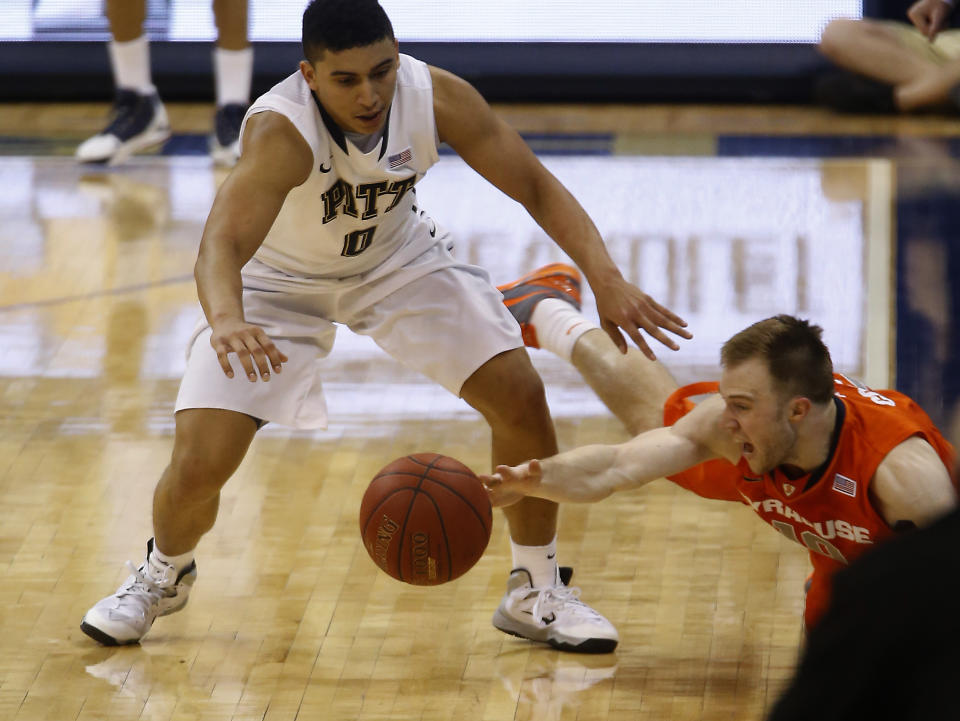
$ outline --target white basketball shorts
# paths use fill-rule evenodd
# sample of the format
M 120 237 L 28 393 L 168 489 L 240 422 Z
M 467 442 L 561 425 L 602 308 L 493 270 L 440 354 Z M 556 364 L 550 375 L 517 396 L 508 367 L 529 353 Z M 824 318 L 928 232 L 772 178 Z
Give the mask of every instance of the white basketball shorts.
M 458 263 L 440 242 L 409 264 L 367 283 L 322 281 L 308 292 L 301 282 L 295 293 L 244 287 L 243 302 L 246 321 L 260 326 L 288 358 L 280 373 L 271 373 L 270 382 L 249 382 L 234 354 L 229 355 L 235 372 L 233 379 L 226 377 L 210 344 L 211 328 L 202 316 L 189 343 L 187 365 L 176 403 L 176 411 L 194 408 L 217 408 L 240 412 L 262 420 L 302 429 L 326 428 L 327 414 L 320 376 L 320 362 L 333 349 L 337 323 L 372 338 L 388 354 L 457 395 L 465 381 L 488 360 L 505 351 L 524 346 L 519 326 L 502 302 L 502 297 L 482 268 Z

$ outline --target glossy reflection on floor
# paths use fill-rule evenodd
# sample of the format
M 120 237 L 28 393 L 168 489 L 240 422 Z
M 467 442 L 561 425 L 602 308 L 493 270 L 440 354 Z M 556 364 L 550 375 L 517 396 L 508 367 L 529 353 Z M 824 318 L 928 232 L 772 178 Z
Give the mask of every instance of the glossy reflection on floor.
M 142 646 L 104 650 L 77 628 L 84 610 L 124 579 L 123 561 L 140 558 L 149 527 L 150 493 L 171 449 L 173 401 L 184 362 L 184 344 L 199 312 L 191 270 L 206 213 L 221 178 L 203 157 L 146 158 L 114 172 L 89 172 L 64 158 L 0 158 L 0 561 L 7 572 L 0 594 L 0 719 L 122 719 L 759 719 L 792 671 L 799 642 L 806 555 L 757 522 L 746 508 L 702 501 L 663 482 L 611 503 L 563 509 L 559 552 L 588 600 L 617 624 L 623 641 L 615 654 L 591 657 L 562 654 L 502 635 L 489 622 L 509 571 L 509 544 L 499 515 L 489 550 L 477 567 L 457 582 L 428 590 L 404 586 L 378 572 L 358 542 L 357 509 L 366 482 L 386 462 L 408 452 L 439 450 L 479 469 L 488 469 L 488 432 L 473 410 L 344 330 L 323 372 L 332 418 L 327 431 L 303 433 L 267 426 L 223 495 L 218 524 L 199 546 L 199 581 L 187 610 L 159 621 Z M 681 382 L 714 375 L 719 343 L 747 323 L 777 312 L 797 313 L 823 324 L 838 367 L 881 387 L 892 381 L 895 163 L 888 159 L 855 160 L 550 156 L 544 160 L 590 211 L 627 276 L 687 318 L 696 337 L 677 353 L 660 353 Z M 485 266 L 498 283 L 562 256 L 530 219 L 455 159 L 445 156 L 418 189 L 419 204 L 455 233 L 459 258 Z M 547 385 L 562 447 L 625 440 L 625 433 L 568 365 L 541 352 L 532 352 Z

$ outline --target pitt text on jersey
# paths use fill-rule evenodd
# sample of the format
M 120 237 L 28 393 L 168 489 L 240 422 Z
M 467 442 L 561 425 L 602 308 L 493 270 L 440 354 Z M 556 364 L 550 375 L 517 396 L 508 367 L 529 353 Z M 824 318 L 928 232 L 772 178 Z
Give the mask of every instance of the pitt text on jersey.
M 362 220 L 371 220 L 396 208 L 405 195 L 416 183 L 417 178 L 415 174 L 389 183 L 385 180 L 361 184 L 354 186 L 342 179 L 336 180 L 322 195 L 324 209 L 323 224 L 329 223 L 334 220 L 341 214 Z M 366 228 L 355 230 L 345 235 L 341 256 L 356 256 L 368 248 L 372 242 L 376 225 Z M 382 196 L 392 196 L 391 200 L 382 211 L 377 207 Z

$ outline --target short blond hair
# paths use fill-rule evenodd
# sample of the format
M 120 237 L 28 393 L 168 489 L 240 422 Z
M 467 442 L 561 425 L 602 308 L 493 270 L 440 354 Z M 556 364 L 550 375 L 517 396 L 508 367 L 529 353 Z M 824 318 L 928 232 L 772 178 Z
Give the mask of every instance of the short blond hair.
M 725 368 L 730 368 L 748 360 L 759 357 L 765 361 L 769 371 L 782 394 L 787 397 L 803 396 L 816 403 L 825 403 L 833 397 L 834 391 L 833 366 L 829 351 L 821 339 L 823 329 L 806 321 L 787 315 L 778 315 L 755 323 L 732 337 L 721 347 L 721 365 Z

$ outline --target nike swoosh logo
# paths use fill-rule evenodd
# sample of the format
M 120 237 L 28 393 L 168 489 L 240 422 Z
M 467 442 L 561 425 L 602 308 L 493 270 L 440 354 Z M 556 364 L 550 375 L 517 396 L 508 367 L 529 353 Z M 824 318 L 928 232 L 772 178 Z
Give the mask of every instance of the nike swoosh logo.
M 547 557 L 548 560 L 551 560 L 555 558 L 556 554 L 555 553 L 553 554 L 548 554 Z
M 573 329 L 582 324 L 582 321 L 579 321 L 576 323 L 567 330 L 565 334 L 568 335 L 572 332 Z

